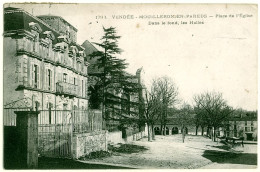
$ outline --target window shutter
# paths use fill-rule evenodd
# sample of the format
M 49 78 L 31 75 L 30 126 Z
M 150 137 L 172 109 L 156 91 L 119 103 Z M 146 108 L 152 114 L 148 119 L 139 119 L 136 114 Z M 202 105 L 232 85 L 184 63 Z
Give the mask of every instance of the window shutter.
M 61 81 L 62 81 L 62 73 L 58 73 L 58 80 Z
M 87 79 L 85 79 L 85 96 L 83 97 L 87 97 L 88 91 Z
M 26 85 L 27 85 L 27 60 L 25 57 L 23 60 L 23 84 Z
M 53 74 L 52 76 L 53 73 L 51 69 L 50 72 L 50 90 L 52 91 L 54 87 L 53 86 Z
M 43 84 L 45 89 L 48 90 L 48 84 L 49 86 L 48 81 L 48 68 L 46 68 L 45 71 L 45 83 Z
M 34 87 L 34 81 L 35 75 L 34 77 L 34 72 L 35 68 L 34 70 L 34 64 L 32 62 L 31 67 L 31 86 Z
M 37 67 L 37 88 L 40 88 L 40 72 L 38 64 Z

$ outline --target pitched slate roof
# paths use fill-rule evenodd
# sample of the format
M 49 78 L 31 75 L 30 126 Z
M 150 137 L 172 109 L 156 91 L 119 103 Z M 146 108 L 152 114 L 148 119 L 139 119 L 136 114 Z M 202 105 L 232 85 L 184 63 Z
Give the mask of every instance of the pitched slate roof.
M 44 35 L 44 31 L 51 31 L 53 34 L 55 38 L 52 43 L 53 43 L 54 46 L 57 42 L 58 44 L 58 37 L 62 35 L 56 30 L 40 19 L 27 12 L 20 8 L 18 8 L 8 7 L 4 9 L 4 32 L 6 32 L 18 30 L 22 30 L 31 31 L 31 29 L 29 25 L 30 22 L 38 23 L 42 30 L 41 34 L 40 32 L 40 37 L 43 37 Z M 76 43 L 71 42 L 70 45 L 78 46 L 76 47 L 81 51 L 85 50 L 84 49 L 83 47 Z
M 94 52 L 99 50 L 91 43 L 87 40 L 86 39 L 82 45 L 82 47 L 86 48 L 85 49 L 86 59 L 90 64 L 88 68 L 88 74 L 90 75 L 101 74 L 103 70 L 103 69 L 100 68 L 99 70 L 97 66 L 95 66 L 97 58 L 93 58 L 91 59 L 89 55 Z

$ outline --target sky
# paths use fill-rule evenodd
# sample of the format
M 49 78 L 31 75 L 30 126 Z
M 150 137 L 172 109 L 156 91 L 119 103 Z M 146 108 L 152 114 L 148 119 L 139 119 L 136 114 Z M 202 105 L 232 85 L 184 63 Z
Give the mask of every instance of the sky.
M 169 76 L 179 88 L 179 97 L 192 105 L 193 96 L 208 91 L 213 91 L 222 93 L 228 104 L 235 108 L 241 108 L 249 110 L 257 110 L 257 62 L 257 10 L 256 6 L 250 5 L 195 5 L 139 4 L 135 5 L 119 4 L 37 4 L 8 4 L 5 6 L 19 7 L 34 15 L 57 15 L 62 17 L 78 29 L 78 43 L 81 44 L 86 40 L 93 42 L 98 42 L 103 34 L 102 26 L 107 27 L 111 26 L 116 27 L 118 35 L 122 36 L 119 42 L 119 47 L 124 50 L 120 57 L 126 59 L 129 64 L 127 71 L 134 74 L 138 68 L 143 67 L 145 73 L 144 80 L 148 87 L 154 77 Z M 188 18 L 167 18 L 171 15 L 193 16 Z M 163 18 L 140 18 L 140 16 L 156 16 L 167 15 Z M 128 19 L 115 19 L 119 15 L 126 17 L 128 14 Z M 192 22 L 198 22 L 204 24 L 189 24 Z M 187 22 L 187 24 L 181 24 L 181 22 Z M 153 23 L 157 25 L 148 25 Z M 164 26 L 161 22 L 165 22 Z

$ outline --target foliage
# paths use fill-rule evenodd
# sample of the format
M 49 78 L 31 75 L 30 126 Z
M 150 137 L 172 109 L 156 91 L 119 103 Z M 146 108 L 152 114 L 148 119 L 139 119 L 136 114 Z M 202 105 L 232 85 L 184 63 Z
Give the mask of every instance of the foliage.
M 109 148 L 109 151 L 113 152 L 124 153 L 129 154 L 133 153 L 137 153 L 148 150 L 146 147 L 137 145 L 129 144 L 119 144 L 119 146 L 117 146 L 109 145 L 108 150 Z
M 183 103 L 183 104 L 180 109 L 176 115 L 176 117 L 177 123 L 183 127 L 184 127 L 194 124 L 194 115 L 192 107 L 188 104 L 187 103 Z
M 162 106 L 161 108 L 160 119 L 162 127 L 161 129 L 164 128 L 164 136 L 166 133 L 166 126 L 168 114 L 168 110 L 171 106 L 172 107 L 179 102 L 178 95 L 178 88 L 172 80 L 168 77 L 160 77 L 162 78 L 155 79 L 153 82 L 154 91 L 158 98 L 160 99 Z
M 218 127 L 222 125 L 222 122 L 228 119 L 230 114 L 234 111 L 233 110 L 230 106 L 228 106 L 226 102 L 223 98 L 221 93 L 217 93 L 213 92 L 209 93 L 208 92 L 203 94 L 195 96 L 194 98 L 195 104 L 194 109 L 196 113 L 197 114 L 198 114 L 203 122 L 207 123 L 208 126 L 214 127 Z
M 185 128 L 190 125 L 194 124 L 194 116 L 192 107 L 188 104 L 184 102 L 181 107 L 179 111 L 177 111 L 176 115 L 176 119 L 177 123 L 181 126 L 182 134 L 182 140 L 184 143 L 185 137 Z
M 99 69 L 100 73 L 93 77 L 94 83 L 90 91 L 90 105 L 93 107 L 98 108 L 101 104 L 103 117 L 105 120 L 110 119 L 121 120 L 119 119 L 129 118 L 129 114 L 134 116 L 138 115 L 128 109 L 131 107 L 135 109 L 138 108 L 138 104 L 130 103 L 129 96 L 136 93 L 140 89 L 137 84 L 132 80 L 134 80 L 133 76 L 128 74 L 124 71 L 127 67 L 127 64 L 124 59 L 118 57 L 122 51 L 118 45 L 118 40 L 121 37 L 116 34 L 116 30 L 114 27 L 104 28 L 103 26 L 104 34 L 101 39 L 101 43 L 93 43 L 98 46 L 103 50 L 96 51 L 89 55 L 91 59 L 96 59 L 96 63 L 93 65 Z M 126 96 L 125 97 L 117 96 L 121 94 Z M 121 106 L 126 108 L 117 108 Z M 122 115 L 126 113 L 128 115 Z
M 221 93 L 211 92 L 206 92 L 206 93 L 194 96 L 195 105 L 194 106 L 194 110 L 197 115 L 198 120 L 201 124 L 202 125 L 206 124 L 207 125 L 209 129 L 213 129 L 213 136 L 215 142 L 216 136 L 216 129 L 221 126 L 223 126 L 225 121 L 228 121 L 229 117 L 233 112 L 233 109 L 229 106 L 228 106 L 226 102 L 223 98 Z
M 80 158 L 80 160 L 93 159 L 99 159 L 109 157 L 112 155 L 110 152 L 104 151 L 95 151 L 97 152 L 92 152 L 85 156 Z

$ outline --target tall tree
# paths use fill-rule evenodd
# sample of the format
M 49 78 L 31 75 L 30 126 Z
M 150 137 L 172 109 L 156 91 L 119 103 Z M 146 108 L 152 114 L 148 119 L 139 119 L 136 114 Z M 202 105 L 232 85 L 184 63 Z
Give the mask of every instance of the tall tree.
M 145 90 L 145 98 L 143 106 L 144 110 L 144 123 L 145 121 L 148 127 L 148 141 L 152 141 L 150 140 L 155 139 L 154 137 L 155 135 L 154 130 L 154 126 L 155 122 L 159 119 L 161 110 L 162 110 L 162 103 L 160 99 L 160 95 L 159 93 L 154 86 L 156 85 L 154 84 L 153 83 L 150 91 Z M 154 80 L 153 82 L 155 82 Z
M 124 59 L 118 57 L 122 51 L 118 45 L 118 40 L 121 37 L 117 35 L 115 27 L 104 28 L 103 26 L 104 34 L 101 39 L 100 38 L 101 43 L 93 43 L 101 48 L 97 51 L 95 51 L 89 55 L 91 59 L 96 59 L 94 66 L 100 71 L 99 74 L 92 78 L 94 80 L 94 86 L 90 89 L 91 93 L 90 100 L 90 104 L 96 107 L 100 106 L 94 101 L 100 101 L 101 103 L 102 115 L 104 120 L 108 120 L 111 119 L 115 120 L 119 120 L 123 118 L 127 118 L 130 116 L 124 116 L 123 113 L 124 109 L 121 109 L 121 105 L 126 106 L 138 106 L 134 103 L 130 104 L 130 101 L 124 101 L 120 95 L 125 94 L 131 94 L 140 88 L 132 81 L 132 76 L 126 74 L 125 70 L 128 65 Z
M 198 114 L 202 115 L 203 121 L 206 121 L 208 128 L 212 130 L 212 138 L 215 142 L 216 136 L 216 129 L 221 126 L 222 126 L 224 121 L 228 119 L 230 114 L 234 111 L 233 110 L 230 106 L 228 106 L 226 101 L 223 98 L 221 93 L 211 92 L 206 92 L 206 93 L 194 96 L 195 105 L 194 108 L 197 114 Z
M 194 120 L 193 111 L 192 107 L 188 104 L 184 102 L 181 107 L 177 114 L 176 118 L 177 122 L 181 127 L 182 135 L 182 139 L 183 143 L 184 143 L 186 132 L 187 125 L 188 126 L 194 124 Z
M 161 123 L 161 133 L 162 135 L 166 135 L 166 128 L 168 112 L 169 107 L 171 107 L 176 104 L 179 100 L 178 99 L 178 88 L 172 80 L 168 77 L 160 77 L 162 78 L 155 79 L 153 83 L 154 87 L 154 88 L 159 96 L 163 106 L 161 111 L 161 115 L 160 119 Z

